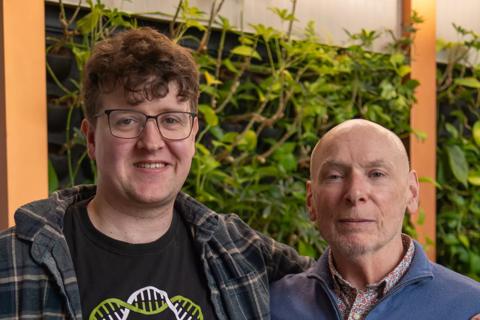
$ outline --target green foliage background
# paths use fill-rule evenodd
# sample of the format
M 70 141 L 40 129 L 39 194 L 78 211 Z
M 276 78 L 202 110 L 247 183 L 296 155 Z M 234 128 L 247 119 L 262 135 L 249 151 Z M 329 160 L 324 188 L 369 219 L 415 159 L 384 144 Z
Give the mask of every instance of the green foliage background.
M 439 109 L 438 128 L 438 150 L 437 195 L 438 199 L 437 232 L 438 261 L 477 280 L 480 280 L 480 118 L 480 80 L 480 67 L 475 61 L 480 49 L 480 35 L 464 28 L 454 25 L 461 41 L 457 42 L 450 42 L 438 41 L 437 47 L 446 57 L 448 63 L 439 66 L 437 74 L 437 96 Z
M 184 190 L 218 212 L 235 212 L 255 228 L 298 249 L 304 255 L 318 256 L 325 245 L 308 219 L 305 207 L 305 183 L 308 177 L 309 154 L 318 139 L 331 127 L 347 119 L 361 117 L 380 123 L 406 139 L 412 131 L 421 139 L 424 135 L 409 128 L 409 116 L 417 81 L 410 79 L 409 48 L 420 18 L 414 15 L 412 24 L 405 32 L 411 36 L 397 38 L 391 31 L 391 41 L 384 53 L 375 53 L 369 50 L 381 33 L 364 30 L 350 35 L 351 43 L 341 48 L 321 44 L 314 30 L 313 22 L 309 23 L 300 38 L 292 39 L 291 32 L 294 25 L 296 1 L 292 1 L 292 10 L 270 8 L 286 26 L 285 30 L 276 30 L 261 24 L 252 26 L 255 32 L 246 33 L 233 29 L 228 20 L 218 15 L 224 2 L 212 1 L 211 13 L 207 14 L 181 0 L 173 17 L 159 12 L 152 13 L 171 21 L 168 30 L 173 40 L 192 47 L 202 75 L 200 106 L 201 131 L 197 137 L 197 152 Z M 459 63 L 465 61 L 458 57 L 445 65 L 439 65 L 439 106 L 446 106 L 439 118 L 438 183 L 439 210 L 438 221 L 438 260 L 444 264 L 478 279 L 480 274 L 478 219 L 480 210 L 476 189 L 480 182 L 480 166 L 478 162 L 480 127 L 478 123 L 478 68 Z M 135 16 L 107 8 L 99 2 L 90 2 L 90 12 L 79 19 L 77 10 L 70 18 L 61 9 L 60 20 L 64 28 L 64 36 L 53 40 L 50 50 L 59 45 L 72 49 L 81 78 L 82 67 L 94 43 L 119 29 L 132 28 L 139 24 Z M 69 184 L 79 183 L 76 178 L 80 168 L 87 162 L 86 151 L 77 157 L 72 156 L 72 148 L 85 147 L 85 142 L 78 129 L 67 124 L 67 141 L 65 148 L 68 158 Z M 74 90 L 57 81 L 66 94 L 59 99 L 68 102 L 69 111 L 83 108 L 79 98 L 80 82 L 70 78 Z M 467 40 L 459 44 L 441 44 L 441 50 L 478 50 L 477 34 L 463 30 Z M 66 186 L 58 183 L 54 168 L 50 166 L 51 190 Z M 226 47 L 227 39 L 234 37 L 234 47 Z M 406 221 L 405 230 L 413 234 L 412 226 Z M 218 43 L 213 48 L 211 38 L 214 33 Z M 95 163 L 89 162 L 91 170 L 95 172 Z

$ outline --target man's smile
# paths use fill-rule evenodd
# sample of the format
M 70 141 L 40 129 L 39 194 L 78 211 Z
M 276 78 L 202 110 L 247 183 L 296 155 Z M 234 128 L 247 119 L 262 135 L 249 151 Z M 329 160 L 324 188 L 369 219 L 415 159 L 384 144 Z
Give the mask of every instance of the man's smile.
M 169 163 L 162 161 L 149 161 L 147 162 L 138 162 L 134 163 L 134 166 L 138 168 L 147 169 L 158 169 L 166 167 L 170 165 Z

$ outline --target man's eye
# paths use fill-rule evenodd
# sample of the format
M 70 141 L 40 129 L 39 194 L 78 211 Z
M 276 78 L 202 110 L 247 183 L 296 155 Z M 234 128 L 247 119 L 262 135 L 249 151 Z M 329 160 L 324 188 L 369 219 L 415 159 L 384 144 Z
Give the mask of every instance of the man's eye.
M 334 180 L 332 181 L 338 180 L 342 178 L 342 175 L 338 174 L 329 174 L 326 176 L 327 180 Z
M 116 121 L 116 125 L 121 126 L 129 126 L 134 124 L 137 123 L 137 120 L 133 118 L 122 118 Z
M 168 115 L 161 118 L 160 119 L 160 125 L 164 127 L 165 128 L 176 128 L 187 125 L 186 124 L 186 120 L 185 120 L 181 117 L 176 116 L 172 115 Z
M 179 120 L 173 117 L 167 117 L 169 118 L 164 118 L 163 121 L 163 123 L 168 124 L 175 124 L 180 122 Z
M 383 172 L 379 171 L 374 171 L 370 173 L 370 177 L 374 178 L 378 178 L 383 177 L 386 175 Z

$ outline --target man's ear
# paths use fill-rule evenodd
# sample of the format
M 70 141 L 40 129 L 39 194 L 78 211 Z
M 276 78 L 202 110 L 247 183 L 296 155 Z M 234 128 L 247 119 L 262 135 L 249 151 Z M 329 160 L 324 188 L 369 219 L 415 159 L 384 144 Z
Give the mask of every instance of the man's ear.
M 95 140 L 95 126 L 90 123 L 87 119 L 83 119 L 81 125 L 81 130 L 85 137 L 86 138 L 88 155 L 89 155 L 90 159 L 95 160 L 95 145 L 96 147 Z
M 306 204 L 309 214 L 310 220 L 315 222 L 317 217 L 313 203 L 312 183 L 310 179 L 306 183 Z
M 411 170 L 409 173 L 408 180 L 408 189 L 407 208 L 406 208 L 408 213 L 410 214 L 414 214 L 417 212 L 419 205 L 419 184 L 417 175 L 415 171 Z
M 193 122 L 192 133 L 191 133 L 195 138 L 197 134 L 199 129 L 198 118 L 198 116 L 196 116 L 193 120 Z

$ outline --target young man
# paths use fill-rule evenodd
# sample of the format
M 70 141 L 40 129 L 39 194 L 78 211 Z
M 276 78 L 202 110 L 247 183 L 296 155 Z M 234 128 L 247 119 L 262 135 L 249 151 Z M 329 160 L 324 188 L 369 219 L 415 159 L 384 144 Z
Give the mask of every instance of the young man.
M 272 319 L 390 319 L 469 319 L 480 312 L 480 284 L 470 279 L 429 261 L 420 245 L 402 232 L 402 224 L 405 212 L 415 213 L 418 207 L 419 185 L 415 171 L 410 170 L 406 151 L 400 140 L 393 132 L 366 120 L 349 120 L 335 127 L 322 138 L 313 151 L 311 161 L 311 180 L 307 184 L 307 204 L 311 219 L 315 223 L 324 239 L 329 243 L 329 247 L 313 267 L 301 274 L 288 276 L 273 284 L 271 295 Z
M 198 85 L 198 70 L 189 52 L 152 29 L 144 28 L 120 33 L 96 45 L 84 72 L 84 98 L 86 117 L 82 124 L 82 131 L 86 136 L 89 156 L 97 162 L 98 174 L 97 186 L 80 186 L 54 193 L 50 198 L 25 205 L 15 212 L 16 226 L 0 234 L 0 318 L 148 319 L 269 319 L 268 283 L 288 273 L 301 271 L 309 264 L 308 260 L 298 256 L 294 250 L 253 231 L 235 215 L 218 215 L 180 191 L 189 171 L 195 151 L 195 136 L 198 130 L 197 107 Z

